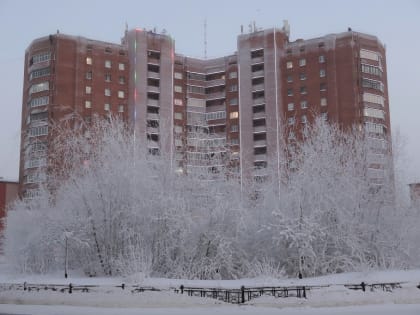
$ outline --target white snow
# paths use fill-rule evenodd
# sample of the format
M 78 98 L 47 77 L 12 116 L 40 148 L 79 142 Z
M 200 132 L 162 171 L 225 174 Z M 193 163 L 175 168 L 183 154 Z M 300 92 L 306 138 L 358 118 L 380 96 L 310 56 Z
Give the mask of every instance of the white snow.
M 405 315 L 420 315 L 420 291 L 416 286 L 420 284 L 420 270 L 374 271 L 370 272 L 350 273 L 298 280 L 299 279 L 244 279 L 229 281 L 197 281 L 177 279 L 162 279 L 150 278 L 144 279 L 141 285 L 159 287 L 164 291 L 154 292 L 131 293 L 129 279 L 117 278 L 96 278 L 72 277 L 65 279 L 61 274 L 51 275 L 14 275 L 3 270 L 0 273 L 0 283 L 13 283 L 64 284 L 95 284 L 101 286 L 88 293 L 74 292 L 72 294 L 40 290 L 41 291 L 6 290 L 0 291 L 0 313 L 15 314 L 41 314 L 45 315 L 84 314 L 180 314 L 184 315 L 195 314 L 292 314 L 351 314 L 388 315 L 392 314 Z M 266 295 L 252 300 L 243 305 L 234 305 L 208 298 L 193 297 L 174 293 L 169 287 L 178 287 L 182 284 L 186 286 L 205 287 L 238 288 L 242 285 L 250 286 L 316 285 L 325 286 L 318 289 L 310 290 L 307 294 L 307 299 L 290 298 L 274 298 Z M 368 284 L 382 282 L 401 282 L 403 286 L 388 293 L 379 289 L 364 292 L 346 289 L 343 284 L 358 284 L 363 281 Z M 124 282 L 128 287 L 124 290 L 114 287 Z

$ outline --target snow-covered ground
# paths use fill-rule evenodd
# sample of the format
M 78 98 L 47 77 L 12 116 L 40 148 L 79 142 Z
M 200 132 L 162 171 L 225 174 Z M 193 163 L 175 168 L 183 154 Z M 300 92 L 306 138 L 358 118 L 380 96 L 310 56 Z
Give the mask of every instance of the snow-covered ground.
M 326 314 L 416 315 L 420 315 L 420 291 L 417 287 L 420 283 L 420 270 L 405 270 L 351 273 L 304 279 L 275 279 L 271 278 L 247 279 L 228 281 L 202 281 L 146 278 L 136 277 L 140 282 L 122 278 L 90 278 L 70 276 L 67 280 L 60 274 L 47 276 L 33 275 L 17 275 L 0 269 L 0 283 L 18 283 L 59 284 L 93 284 L 101 286 L 88 293 L 74 292 L 72 294 L 48 291 L 4 290 L 0 292 L 0 314 L 41 314 L 45 315 L 56 314 L 156 314 L 180 314 L 184 315 L 195 314 L 309 314 L 313 315 Z M 209 298 L 191 297 L 174 293 L 171 287 L 178 287 L 182 284 L 186 286 L 205 287 L 234 288 L 258 286 L 325 285 L 325 287 L 309 291 L 306 299 L 290 298 L 277 298 L 265 296 L 251 300 L 244 305 L 233 305 Z M 364 292 L 346 289 L 343 284 L 360 284 L 363 280 L 366 283 L 401 282 L 403 286 L 388 293 L 378 289 Z M 146 286 L 153 286 L 164 290 L 159 292 L 132 293 L 129 286 L 136 283 Z M 114 287 L 124 282 L 128 287 L 124 290 Z

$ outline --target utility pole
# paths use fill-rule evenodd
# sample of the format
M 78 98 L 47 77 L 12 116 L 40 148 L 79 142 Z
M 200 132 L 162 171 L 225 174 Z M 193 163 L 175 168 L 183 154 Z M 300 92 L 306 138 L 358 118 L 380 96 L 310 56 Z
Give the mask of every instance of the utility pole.
M 69 277 L 68 276 L 67 272 L 68 268 L 68 239 L 66 234 L 65 239 L 65 278 Z

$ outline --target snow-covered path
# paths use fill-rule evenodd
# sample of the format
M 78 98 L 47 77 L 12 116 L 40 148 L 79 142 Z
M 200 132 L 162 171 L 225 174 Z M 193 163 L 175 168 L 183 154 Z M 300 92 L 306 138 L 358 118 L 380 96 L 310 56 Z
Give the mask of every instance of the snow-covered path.
M 146 314 L 154 315 L 169 314 L 180 315 L 241 314 L 245 315 L 258 314 L 275 314 L 279 315 L 294 314 L 327 315 L 331 314 L 350 315 L 358 314 L 369 315 L 420 315 L 420 291 L 417 287 L 420 283 L 420 270 L 397 270 L 395 271 L 378 271 L 351 273 L 304 279 L 242 279 L 230 281 L 212 281 L 163 279 L 149 278 L 133 283 L 161 288 L 160 292 L 132 292 L 127 278 L 96 278 L 74 277 L 67 279 L 54 275 L 35 276 L 0 273 L 0 283 L 40 283 L 68 284 L 71 280 L 72 284 L 90 284 L 99 286 L 86 293 L 78 291 L 71 294 L 48 290 L 31 291 L 0 289 L 0 314 L 63 315 L 95 314 L 136 315 Z M 306 299 L 293 297 L 283 298 L 275 298 L 271 296 L 264 296 L 253 299 L 244 305 L 232 305 L 211 298 L 191 297 L 186 294 L 177 294 L 170 288 L 177 287 L 181 284 L 200 287 L 238 288 L 242 285 L 250 286 L 297 285 L 320 285 L 319 289 L 310 290 Z M 363 281 L 367 283 L 400 282 L 402 286 L 387 292 L 376 288 L 372 291 L 350 290 L 343 285 L 350 283 L 357 284 Z M 128 285 L 125 290 L 115 286 L 124 282 Z
M 318 308 L 307 307 L 301 308 L 275 308 L 227 305 L 220 306 L 183 308 L 108 308 L 86 307 L 56 305 L 52 306 L 38 305 L 18 305 L 4 304 L 0 306 L 0 314 L 17 314 L 40 315 L 95 315 L 99 314 L 104 315 L 165 315 L 169 314 L 174 315 L 212 315 L 216 314 L 221 315 L 261 315 L 265 314 L 270 315 L 293 315 L 297 314 L 302 315 L 354 315 L 358 314 L 369 315 L 420 315 L 420 304 L 406 304 L 398 305 L 394 304 L 374 305 L 340 307 Z

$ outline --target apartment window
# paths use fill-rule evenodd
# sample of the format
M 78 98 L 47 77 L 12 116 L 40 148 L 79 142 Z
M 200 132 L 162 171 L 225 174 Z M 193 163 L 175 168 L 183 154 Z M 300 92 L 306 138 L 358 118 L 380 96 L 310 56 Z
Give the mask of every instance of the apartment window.
M 178 72 L 175 72 L 174 74 L 174 78 L 177 79 L 182 79 L 183 77 L 182 73 Z
M 238 91 L 238 85 L 234 84 L 230 86 L 229 91 L 232 92 Z
M 123 111 L 124 113 L 124 105 L 119 105 L 118 108 L 118 112 L 122 113 Z
M 320 69 L 320 77 L 325 77 L 326 76 L 326 72 L 325 69 Z
M 296 137 L 295 136 L 295 132 L 293 131 L 289 131 L 288 138 L 291 139 L 295 139 Z
M 324 55 L 320 55 L 319 58 L 319 63 L 325 63 L 325 59 L 326 60 Z
M 230 130 L 232 132 L 238 132 L 239 130 L 239 126 L 237 125 L 231 125 Z
M 118 98 L 124 98 L 125 96 L 125 95 L 124 91 L 118 91 Z
M 122 71 L 123 70 L 125 70 L 125 64 L 123 63 L 119 63 L 118 69 Z
M 236 112 L 231 112 L 230 115 L 230 119 L 235 119 L 239 117 L 239 112 L 235 111 Z
M 174 118 L 177 120 L 182 120 L 183 118 L 183 114 L 178 112 L 175 112 L 174 114 Z
M 236 98 L 234 98 L 230 100 L 229 103 L 231 106 L 236 105 L 238 105 L 238 99 Z
M 48 133 L 48 126 L 37 126 L 39 127 L 34 127 L 30 129 L 30 136 L 38 136 L 47 135 Z
M 50 75 L 50 68 L 48 67 L 46 68 L 38 69 L 31 72 L 29 78 L 30 80 L 41 77 Z
M 307 78 L 305 73 L 300 73 L 299 77 L 301 81 L 302 80 L 306 80 Z
M 379 124 L 378 124 L 367 122 L 365 126 L 366 126 L 366 131 L 369 132 L 373 133 L 382 134 L 384 133 L 384 129 L 383 125 Z
M 90 100 L 86 100 L 85 103 L 85 108 L 92 108 L 92 104 Z
M 237 78 L 237 72 L 230 72 L 229 74 L 229 78 L 232 79 Z
M 88 71 L 87 73 L 86 71 L 86 79 L 91 80 L 92 78 L 92 73 L 93 75 L 92 71 Z
M 110 105 L 111 104 L 108 103 L 104 104 L 104 109 L 105 111 L 109 111 L 110 109 Z
M 300 94 L 307 94 L 307 91 L 306 86 L 302 86 L 301 88 L 300 86 Z
M 182 133 L 183 131 L 183 127 L 181 126 L 176 126 L 178 125 L 174 126 L 174 129 L 175 133 Z
M 287 95 L 289 96 L 293 96 L 293 89 L 287 89 Z
M 109 60 L 105 60 L 105 68 L 111 68 L 111 61 Z
M 306 115 L 302 115 L 301 117 L 301 121 L 304 125 L 305 124 L 308 122 L 307 117 Z
M 219 111 L 215 112 L 212 112 L 206 113 L 206 119 L 207 121 L 211 120 L 224 119 L 226 118 L 226 112 L 224 111 Z
M 379 67 L 366 64 L 361 64 L 361 69 L 363 73 L 365 73 L 377 76 L 382 77 L 383 72 L 381 68 Z
M 371 108 L 364 108 L 363 112 L 365 117 L 371 117 L 376 118 L 383 119 L 385 118 L 384 111 L 382 110 Z
M 105 96 L 111 96 L 111 90 L 108 88 L 106 88 L 104 92 Z
M 29 94 L 37 93 L 40 92 L 44 91 L 49 90 L 49 82 L 47 81 L 44 82 L 32 85 L 29 90 Z
M 86 64 L 88 65 L 92 65 L 92 57 L 86 57 Z
M 320 91 L 326 91 L 327 88 L 326 83 L 321 83 L 320 86 Z
M 29 105 L 31 108 L 45 105 L 49 104 L 49 96 L 44 96 L 42 97 L 34 98 L 30 100 Z
M 111 82 L 111 74 L 107 73 L 106 75 L 105 73 L 105 81 L 107 82 Z
M 306 60 L 307 59 L 303 58 L 299 60 L 299 66 L 305 66 L 306 64 Z
M 295 123 L 295 118 L 293 117 L 289 117 L 288 120 L 288 125 L 294 125 Z
M 321 97 L 320 104 L 322 106 L 326 106 L 327 104 L 327 98 L 323 97 L 322 99 Z
M 183 103 L 182 99 L 174 99 L 174 105 L 181 106 L 183 105 Z
M 49 61 L 51 57 L 51 53 L 49 52 L 44 52 L 33 56 L 30 60 L 30 65 L 31 65 L 44 62 L 47 61 Z
M 375 80 L 364 78 L 362 80 L 362 86 L 366 88 L 369 88 L 378 90 L 383 92 L 384 90 L 384 86 L 382 82 Z
M 328 119 L 328 115 L 325 111 L 324 113 L 321 113 L 321 118 L 325 121 L 329 120 Z
M 182 93 L 182 86 L 176 85 L 174 87 L 174 91 L 180 93 Z
M 234 145 L 238 145 L 239 143 L 239 139 L 237 138 L 232 138 L 231 140 L 231 144 Z
M 287 78 L 287 82 L 289 83 L 293 82 L 293 80 L 292 75 L 288 75 Z
M 383 108 L 384 104 L 384 98 L 383 96 L 369 93 L 363 93 L 363 101 L 366 102 L 377 104 L 381 105 Z
M 86 86 L 85 89 L 85 93 L 87 94 L 91 94 L 92 91 L 92 87 L 90 86 Z
M 379 61 L 380 59 L 380 55 L 376 52 L 368 50 L 362 49 L 360 51 L 360 58 L 365 59 L 373 60 L 375 61 Z
M 125 77 L 124 76 L 120 76 L 119 79 L 119 84 L 125 84 Z
M 288 111 L 293 111 L 294 109 L 294 103 L 288 103 Z
M 293 67 L 293 62 L 292 61 L 288 61 L 286 64 L 286 68 L 288 69 L 292 69 Z
M 305 101 L 301 101 L 300 106 L 301 104 L 301 109 L 307 109 L 308 108 L 308 104 L 306 100 Z

